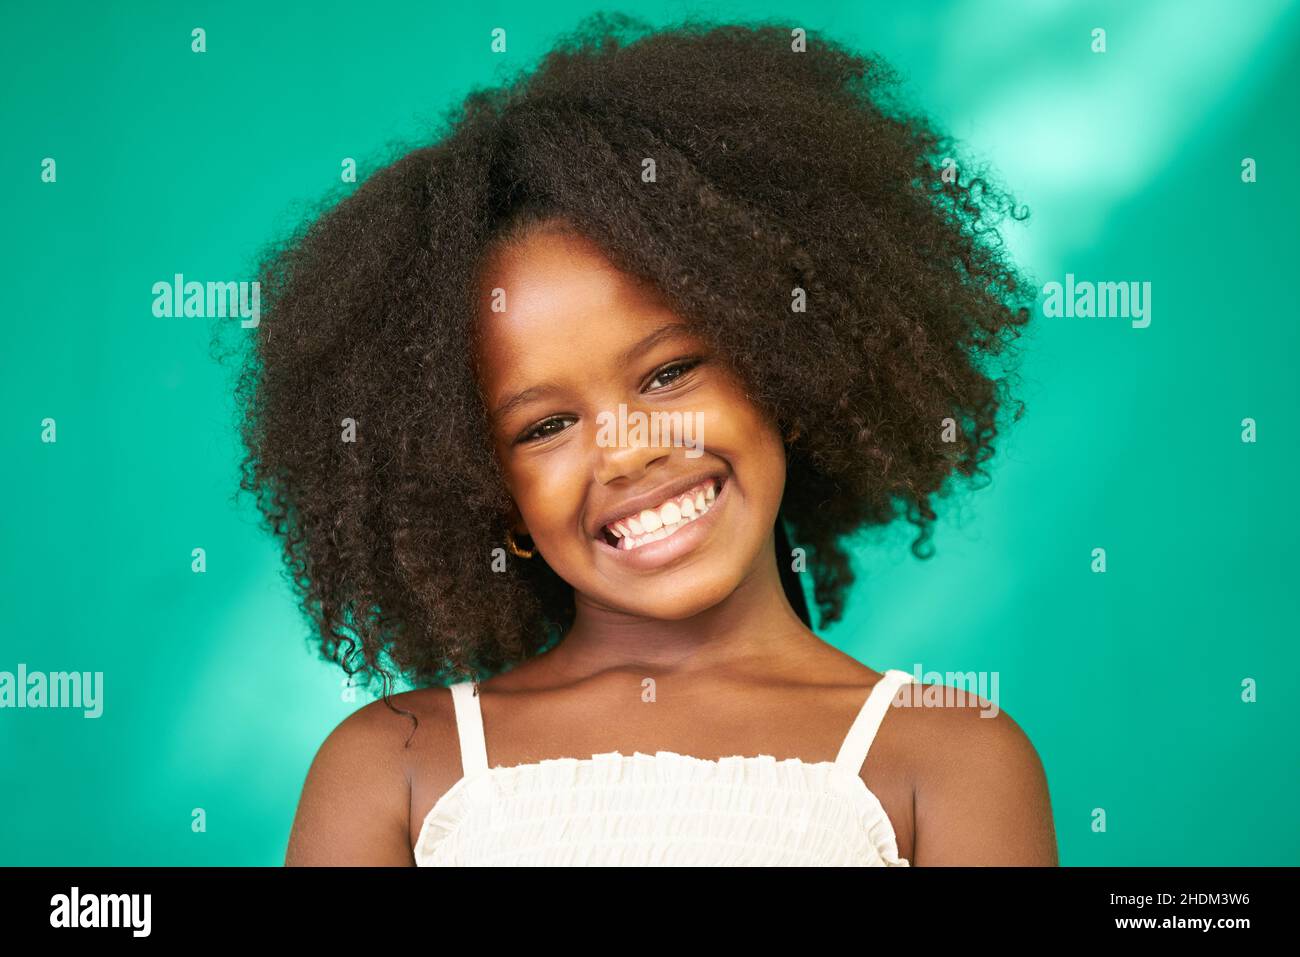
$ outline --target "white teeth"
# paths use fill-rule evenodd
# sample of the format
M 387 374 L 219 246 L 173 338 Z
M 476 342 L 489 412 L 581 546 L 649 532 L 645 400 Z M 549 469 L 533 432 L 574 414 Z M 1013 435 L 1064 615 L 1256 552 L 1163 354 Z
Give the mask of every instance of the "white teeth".
M 605 529 L 617 539 L 616 547 L 627 550 L 665 538 L 708 512 L 717 495 L 713 484 L 709 483 L 706 487 L 690 493 L 685 493 L 664 503 L 658 510 L 647 508 L 634 517 L 630 517 L 608 524 Z

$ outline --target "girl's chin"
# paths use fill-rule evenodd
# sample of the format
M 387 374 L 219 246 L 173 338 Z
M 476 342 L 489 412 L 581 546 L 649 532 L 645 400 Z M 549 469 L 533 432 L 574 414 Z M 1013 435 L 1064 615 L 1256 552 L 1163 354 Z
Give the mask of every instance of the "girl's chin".
M 643 588 L 633 585 L 617 593 L 604 596 L 602 603 L 625 614 L 641 618 L 666 621 L 676 621 L 688 619 L 707 611 L 723 600 L 736 587 L 734 582 L 729 590 L 726 586 L 702 583 L 674 585 L 675 594 L 662 594 L 662 583 L 646 584 Z

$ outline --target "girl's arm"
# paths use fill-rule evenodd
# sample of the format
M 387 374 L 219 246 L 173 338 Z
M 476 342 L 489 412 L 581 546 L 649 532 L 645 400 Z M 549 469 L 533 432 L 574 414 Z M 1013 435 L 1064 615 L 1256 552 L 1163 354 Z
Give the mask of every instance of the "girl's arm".
M 1011 865 L 1056 866 L 1059 862 L 1048 788 L 1042 763 L 1030 740 L 1006 712 L 999 711 L 992 717 L 980 716 L 985 700 L 969 694 L 958 705 L 925 709 L 926 742 L 914 789 L 915 831 L 912 864 L 916 866 L 1006 866 Z
M 394 722 L 401 720 L 379 700 L 362 707 L 342 721 L 321 745 L 308 772 L 291 832 L 285 860 L 285 866 L 415 866 L 409 838 L 410 784 L 401 748 L 404 735 Z

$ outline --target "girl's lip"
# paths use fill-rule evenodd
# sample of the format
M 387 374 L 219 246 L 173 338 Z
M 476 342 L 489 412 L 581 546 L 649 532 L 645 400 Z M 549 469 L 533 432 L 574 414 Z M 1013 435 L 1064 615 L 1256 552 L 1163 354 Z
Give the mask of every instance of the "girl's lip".
M 664 566 L 693 550 L 709 535 L 717 521 L 717 513 L 729 500 L 730 478 L 726 478 L 709 509 L 702 517 L 694 520 L 668 537 L 629 550 L 613 547 L 602 538 L 594 540 L 598 549 L 630 568 L 647 570 Z

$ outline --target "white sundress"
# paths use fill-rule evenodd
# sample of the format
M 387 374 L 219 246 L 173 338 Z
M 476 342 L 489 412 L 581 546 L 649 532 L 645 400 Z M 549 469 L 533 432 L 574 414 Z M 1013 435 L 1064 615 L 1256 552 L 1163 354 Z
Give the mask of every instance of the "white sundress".
M 595 754 L 588 758 L 559 758 L 505 767 L 488 767 L 480 701 L 472 680 L 451 685 L 464 774 L 434 805 L 424 820 L 414 851 L 416 866 L 910 866 L 898 853 L 895 830 L 878 799 L 858 775 L 884 716 L 899 687 L 915 680 L 912 674 L 892 668 L 875 684 L 853 722 L 834 761 L 813 762 L 762 755 L 705 759 L 669 751 Z

